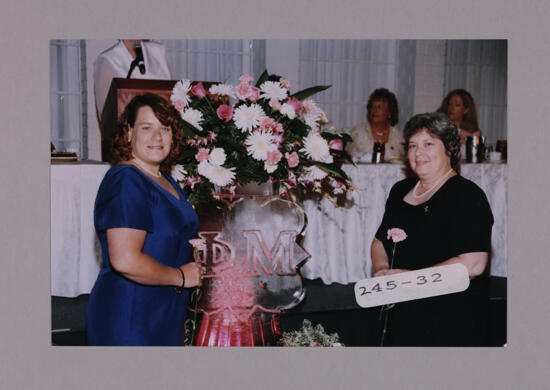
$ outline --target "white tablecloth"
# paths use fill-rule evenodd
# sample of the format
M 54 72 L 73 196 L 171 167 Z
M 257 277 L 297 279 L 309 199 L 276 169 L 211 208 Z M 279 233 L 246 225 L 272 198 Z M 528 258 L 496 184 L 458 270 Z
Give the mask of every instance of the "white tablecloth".
M 109 167 L 107 163 L 77 162 L 75 163 L 52 163 L 51 168 L 51 294 L 55 296 L 73 297 L 90 292 L 99 272 L 101 261 L 99 244 L 95 234 L 93 220 L 93 208 L 96 196 L 100 183 Z
M 405 178 L 404 166 L 400 164 L 358 164 L 356 168 L 351 163 L 343 166 L 344 171 L 350 176 L 357 188 L 353 196 L 354 204 L 348 208 L 336 208 L 328 199 L 323 199 L 320 204 L 313 201 L 304 201 L 304 208 L 308 218 L 308 224 L 305 234 L 304 247 L 312 256 L 302 269 L 302 275 L 309 279 L 321 278 L 327 285 L 335 282 L 345 284 L 354 282 L 371 276 L 372 267 L 370 253 L 371 242 L 382 219 L 386 200 L 393 183 Z M 491 275 L 498 276 L 506 276 L 506 262 L 507 164 L 461 164 L 461 175 L 473 181 L 484 190 L 488 198 L 494 217 L 494 223 L 492 232 Z

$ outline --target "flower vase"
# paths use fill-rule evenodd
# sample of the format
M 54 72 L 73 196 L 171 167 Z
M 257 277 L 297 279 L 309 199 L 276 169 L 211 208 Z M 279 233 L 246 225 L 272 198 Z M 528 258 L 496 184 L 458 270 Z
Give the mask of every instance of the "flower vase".
M 272 183 L 253 184 L 240 187 L 230 206 L 217 216 L 221 220 L 208 222 L 208 226 L 216 226 L 216 230 L 203 230 L 203 219 L 198 234 L 205 242 L 205 249 L 199 252 L 198 258 L 206 269 L 201 296 L 196 306 L 192 303 L 188 318 L 197 318 L 194 328 L 198 332 L 193 338 L 193 346 L 262 346 L 277 345 L 281 336 L 280 311 L 294 306 L 304 299 L 305 294 L 299 268 L 310 255 L 295 241 L 305 224 L 305 215 L 299 206 L 274 196 Z

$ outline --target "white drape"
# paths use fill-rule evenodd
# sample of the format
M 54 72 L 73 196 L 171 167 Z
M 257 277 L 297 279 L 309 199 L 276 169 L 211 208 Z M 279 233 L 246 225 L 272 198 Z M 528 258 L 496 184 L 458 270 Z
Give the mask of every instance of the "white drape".
M 50 122 L 51 140 L 57 151 L 75 151 L 80 156 L 85 156 L 85 150 L 82 146 L 86 136 L 86 112 L 81 108 L 86 106 L 85 94 L 82 87 L 85 83 L 85 74 L 82 70 L 81 63 L 85 62 L 84 51 L 79 40 L 51 40 L 50 45 L 50 105 L 51 117 Z
M 393 40 L 301 40 L 300 45 L 299 78 L 300 90 L 316 85 L 333 85 L 329 89 L 315 95 L 314 98 L 326 112 L 331 124 L 339 130 L 345 128 L 349 129 L 355 125 L 366 121 L 366 105 L 369 95 L 374 89 L 383 87 L 395 92 L 396 88 L 397 54 L 397 41 Z

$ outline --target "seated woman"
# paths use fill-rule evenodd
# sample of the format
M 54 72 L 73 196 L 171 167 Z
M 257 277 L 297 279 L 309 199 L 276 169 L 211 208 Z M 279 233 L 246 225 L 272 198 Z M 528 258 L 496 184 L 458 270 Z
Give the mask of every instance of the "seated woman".
M 383 219 L 372 243 L 371 254 L 375 277 L 446 264 L 460 263 L 466 266 L 471 280 L 469 288 L 464 292 L 399 303 L 389 310 L 387 340 L 387 345 L 413 346 L 452 346 L 483 345 L 486 341 L 483 312 L 480 308 L 484 301 L 479 295 L 482 284 L 478 282 L 487 265 L 491 246 L 491 233 L 493 217 L 488 201 L 483 191 L 474 183 L 457 174 L 460 142 L 457 128 L 447 116 L 441 113 L 417 114 L 406 123 L 404 134 L 408 164 L 416 176 L 397 182 L 390 191 Z M 404 229 L 408 237 L 397 245 L 394 260 L 394 269 L 390 269 L 389 256 L 393 248 L 393 242 L 387 238 L 387 231 L 392 228 Z
M 353 142 L 349 143 L 347 147 L 347 151 L 350 155 L 354 152 L 373 152 L 374 142 L 382 142 L 385 146 L 385 160 L 397 158 L 401 158 L 403 153 L 402 142 L 403 144 L 403 138 L 399 130 L 394 127 L 398 122 L 398 107 L 397 100 L 394 94 L 385 88 L 380 88 L 373 91 L 370 96 L 366 107 L 367 111 L 367 122 L 355 126 L 351 131 Z
M 479 128 L 478 124 L 476 107 L 472 95 L 464 89 L 456 89 L 452 91 L 445 97 L 437 111 L 448 115 L 449 117 L 457 127 L 461 143 L 461 158 L 466 159 L 465 148 L 466 137 L 471 136 L 481 136 L 482 132 Z
M 122 113 L 115 133 L 111 167 L 100 185 L 95 203 L 94 221 L 102 252 L 102 267 L 91 293 L 87 309 L 88 345 L 181 345 L 183 340 L 183 328 L 188 298 L 188 288 L 201 285 L 203 267 L 191 261 L 191 247 L 188 241 L 195 236 L 198 224 L 197 215 L 184 194 L 169 173 L 179 153 L 183 139 L 182 119 L 170 103 L 157 95 L 147 94 L 133 98 Z

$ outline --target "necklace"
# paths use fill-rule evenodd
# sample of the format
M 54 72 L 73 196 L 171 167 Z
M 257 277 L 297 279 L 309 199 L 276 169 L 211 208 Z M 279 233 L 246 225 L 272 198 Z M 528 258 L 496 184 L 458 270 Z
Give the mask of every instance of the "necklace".
M 144 171 L 152 176 L 157 178 L 161 178 L 162 177 L 162 173 L 160 171 L 155 173 L 146 167 L 137 157 L 133 156 L 133 157 L 132 161 L 137 165 Z
M 437 187 L 453 170 L 452 167 L 449 171 L 439 179 L 437 181 L 432 187 L 421 194 L 417 196 L 417 190 L 419 186 L 420 182 L 420 180 L 418 181 L 413 189 L 412 194 L 413 198 L 419 198 L 429 193 Z

